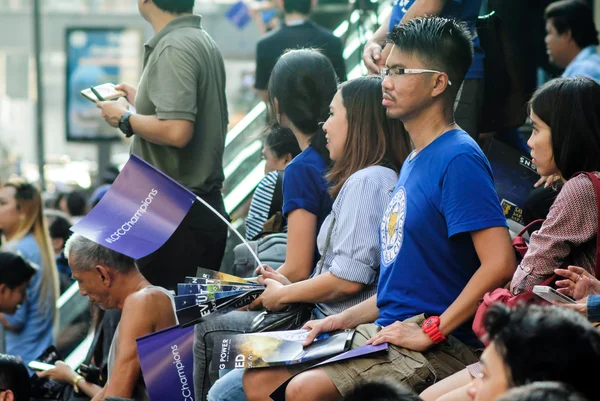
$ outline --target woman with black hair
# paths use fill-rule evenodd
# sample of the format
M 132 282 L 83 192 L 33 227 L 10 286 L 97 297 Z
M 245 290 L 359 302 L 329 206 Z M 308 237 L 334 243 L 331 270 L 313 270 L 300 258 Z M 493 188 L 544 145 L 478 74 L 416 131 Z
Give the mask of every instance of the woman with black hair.
M 270 115 L 273 123 L 292 131 L 302 152 L 289 163 L 285 169 L 283 184 L 283 212 L 288 224 L 288 239 L 286 251 L 286 262 L 278 270 L 292 282 L 304 280 L 309 277 L 319 257 L 316 244 L 317 235 L 323 222 L 331 210 L 333 202 L 328 192 L 329 188 L 325 177 L 330 163 L 325 136 L 320 124 L 328 118 L 329 105 L 337 90 L 337 79 L 334 68 L 327 57 L 315 50 L 293 50 L 282 55 L 272 71 L 269 83 Z M 210 383 L 217 377 L 210 377 L 208 368 L 214 344 L 224 334 L 233 332 L 238 333 L 247 332 L 258 312 L 235 312 L 208 320 L 195 326 L 194 356 L 194 386 L 197 400 L 204 400 Z
M 510 283 L 510 290 L 515 295 L 531 290 L 552 276 L 566 261 L 593 275 L 596 261 L 596 239 L 598 227 L 598 211 L 594 186 L 589 177 L 577 172 L 588 172 L 600 177 L 600 85 L 589 78 L 558 78 L 547 83 L 534 94 L 529 104 L 530 116 L 533 123 L 533 132 L 528 142 L 534 163 L 542 176 L 558 175 L 563 186 L 540 229 L 531 235 L 528 251 L 519 265 Z M 472 378 L 480 373 L 480 364 L 475 364 L 447 378 L 425 390 L 420 396 L 426 401 L 450 401 L 469 400 L 464 389 Z

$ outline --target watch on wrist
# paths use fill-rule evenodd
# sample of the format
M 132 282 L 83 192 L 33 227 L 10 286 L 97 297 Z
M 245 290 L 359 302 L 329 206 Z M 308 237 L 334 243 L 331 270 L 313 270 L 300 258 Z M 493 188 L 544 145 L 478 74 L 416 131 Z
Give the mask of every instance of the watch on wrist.
M 81 375 L 76 375 L 72 382 L 72 383 L 75 393 L 79 393 L 80 391 L 79 386 L 78 388 L 78 384 L 81 380 L 85 380 L 84 379 Z
M 120 119 L 118 125 L 119 129 L 128 137 L 129 137 L 133 134 L 133 130 L 130 123 L 129 119 L 133 113 L 131 111 L 127 111 Z
M 434 343 L 437 344 L 442 343 L 448 339 L 443 335 L 439 329 L 440 323 L 440 318 L 437 316 L 431 316 L 423 322 L 422 328 L 423 332 L 427 334 Z

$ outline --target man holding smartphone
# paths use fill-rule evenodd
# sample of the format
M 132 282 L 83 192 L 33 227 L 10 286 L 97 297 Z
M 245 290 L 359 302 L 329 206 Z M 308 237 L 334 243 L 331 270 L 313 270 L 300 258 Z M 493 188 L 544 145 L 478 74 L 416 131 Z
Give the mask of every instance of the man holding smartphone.
M 224 178 L 222 160 L 228 121 L 227 104 L 225 96 L 225 70 L 222 56 L 215 42 L 201 27 L 201 17 L 192 14 L 195 0 L 138 0 L 138 7 L 142 16 L 152 25 L 156 35 L 145 45 L 143 74 L 137 89 L 127 84 L 120 84 L 115 88 L 125 92 L 128 96 L 115 102 L 97 102 L 107 123 L 120 129 L 128 137 L 133 136 L 131 151 L 198 195 L 223 215 L 225 211 L 221 191 Z M 197 265 L 214 270 L 219 269 L 226 242 L 227 230 L 224 224 L 203 205 L 195 204 L 182 224 L 166 244 L 155 253 L 137 262 L 150 282 L 173 290 L 186 276 L 195 276 Z M 129 106 L 134 106 L 138 111 L 133 111 Z

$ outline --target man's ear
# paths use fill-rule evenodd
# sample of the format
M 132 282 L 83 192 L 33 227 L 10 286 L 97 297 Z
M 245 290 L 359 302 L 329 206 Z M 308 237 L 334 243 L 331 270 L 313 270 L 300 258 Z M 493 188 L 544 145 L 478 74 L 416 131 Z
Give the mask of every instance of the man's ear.
M 432 97 L 437 97 L 441 95 L 445 92 L 449 90 L 450 82 L 449 78 L 448 78 L 447 74 L 444 73 L 436 74 L 435 78 L 434 79 L 432 91 Z
M 101 265 L 97 265 L 95 268 L 103 285 L 106 287 L 110 287 L 112 283 L 112 278 L 108 269 Z

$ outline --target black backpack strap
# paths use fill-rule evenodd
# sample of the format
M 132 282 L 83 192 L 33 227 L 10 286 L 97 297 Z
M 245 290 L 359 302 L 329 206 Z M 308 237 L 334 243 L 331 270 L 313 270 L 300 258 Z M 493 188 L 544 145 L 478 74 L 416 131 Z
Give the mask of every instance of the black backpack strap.
M 282 211 L 283 205 L 283 192 L 282 187 L 283 175 L 283 171 L 279 170 L 277 173 L 277 178 L 273 195 L 270 206 L 268 218 L 272 217 L 275 214 Z

